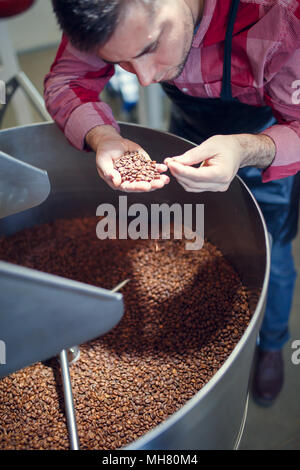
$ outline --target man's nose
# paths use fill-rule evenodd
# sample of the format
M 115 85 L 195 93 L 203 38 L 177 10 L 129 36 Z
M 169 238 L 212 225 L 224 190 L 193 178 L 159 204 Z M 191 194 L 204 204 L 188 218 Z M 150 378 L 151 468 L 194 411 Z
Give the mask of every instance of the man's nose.
M 136 75 L 138 79 L 141 86 L 146 86 L 150 85 L 153 81 L 156 73 L 156 69 L 154 65 L 151 61 L 141 57 L 137 59 L 133 59 L 128 63 L 124 64 L 120 63 L 120 66 Z

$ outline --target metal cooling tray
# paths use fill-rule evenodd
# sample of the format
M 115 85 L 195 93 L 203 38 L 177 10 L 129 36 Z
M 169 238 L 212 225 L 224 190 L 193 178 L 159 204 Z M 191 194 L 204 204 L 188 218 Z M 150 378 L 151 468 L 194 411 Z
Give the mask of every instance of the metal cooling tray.
M 29 209 L 38 205 L 45 201 L 49 195 L 50 191 L 50 184 L 47 172 L 43 170 L 21 161 L 1 151 L 0 152 L 0 218 L 2 218 Z
M 0 326 L 1 338 L 6 344 L 6 364 L 1 364 L 0 371 L 0 378 L 36 362 L 45 360 L 58 355 L 62 349 L 66 349 L 75 345 L 79 345 L 104 334 L 110 330 L 119 322 L 123 315 L 123 297 L 121 293 L 113 293 L 107 290 L 64 278 L 4 262 L 0 262 L 0 283 L 1 287 L 0 306 Z

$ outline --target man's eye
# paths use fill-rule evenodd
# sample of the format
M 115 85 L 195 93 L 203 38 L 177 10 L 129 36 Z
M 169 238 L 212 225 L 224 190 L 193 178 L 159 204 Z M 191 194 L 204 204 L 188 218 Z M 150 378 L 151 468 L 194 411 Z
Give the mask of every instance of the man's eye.
M 148 51 L 148 53 L 152 53 L 156 51 L 158 47 L 159 43 L 159 41 L 158 41 L 154 43 Z

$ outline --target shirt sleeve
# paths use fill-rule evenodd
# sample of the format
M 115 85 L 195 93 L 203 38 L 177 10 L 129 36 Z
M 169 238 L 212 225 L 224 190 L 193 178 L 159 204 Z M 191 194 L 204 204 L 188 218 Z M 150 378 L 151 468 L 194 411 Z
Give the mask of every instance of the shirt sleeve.
M 276 155 L 271 165 L 263 171 L 263 183 L 296 174 L 300 169 L 300 5 L 298 8 L 293 14 L 287 14 L 286 22 L 283 22 L 282 31 L 283 38 L 281 44 L 273 54 L 271 59 L 268 64 L 266 72 L 265 101 L 273 108 L 273 113 L 277 120 L 277 124 L 265 130 L 262 133 L 272 138 L 276 146 Z
M 51 67 L 50 72 L 46 75 L 44 83 L 44 94 L 46 107 L 54 120 L 62 130 L 72 145 L 78 149 L 84 149 L 85 143 L 85 136 L 91 129 L 99 125 L 112 125 L 119 133 L 119 127 L 115 119 L 109 106 L 100 100 L 99 96 L 102 91 L 114 72 L 114 67 L 106 63 L 96 56 L 83 53 L 72 47 L 67 39 L 64 35 L 54 62 Z

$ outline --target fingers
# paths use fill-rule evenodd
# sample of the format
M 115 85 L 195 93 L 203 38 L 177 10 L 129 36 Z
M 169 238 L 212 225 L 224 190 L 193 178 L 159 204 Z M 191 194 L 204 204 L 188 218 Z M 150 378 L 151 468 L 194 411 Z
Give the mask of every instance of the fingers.
M 213 181 L 216 182 L 220 182 L 224 176 L 221 165 L 217 166 L 213 165 L 207 166 L 203 166 L 196 168 L 189 166 L 183 165 L 180 163 L 173 161 L 169 163 L 170 172 L 177 178 L 185 178 L 191 182 L 195 182 L 196 183 L 201 182 L 205 182 L 209 183 Z
M 213 154 L 206 148 L 208 147 L 204 145 L 205 143 L 201 145 L 190 150 L 179 156 L 171 157 L 165 159 L 163 162 L 169 166 L 170 163 L 173 162 L 179 163 L 183 165 L 192 165 L 200 163 L 208 158 L 213 156 Z
M 170 177 L 164 174 L 169 169 L 171 174 L 186 191 L 193 192 L 216 191 L 226 191 L 228 188 L 240 165 L 240 146 L 234 145 L 234 140 L 232 136 L 214 136 L 196 147 L 179 156 L 166 158 L 163 163 L 156 163 L 156 170 L 160 173 L 160 177 L 149 182 L 143 181 L 122 181 L 121 175 L 114 167 L 115 161 L 122 156 L 125 152 L 138 151 L 151 161 L 150 157 L 144 149 L 134 142 L 124 139 L 116 141 L 113 145 L 106 143 L 105 148 L 101 147 L 101 158 L 100 151 L 97 157 L 97 163 L 99 175 L 114 189 L 118 189 L 127 192 L 147 192 L 160 189 L 170 181 Z
M 206 175 L 205 174 L 205 178 L 202 177 L 202 173 L 203 169 L 195 169 L 199 174 L 198 179 L 191 179 L 188 175 L 186 176 L 178 175 L 174 174 L 174 175 L 178 182 L 185 190 L 190 192 L 217 191 L 226 191 L 230 185 L 231 179 L 224 175 L 220 174 L 219 173 L 218 177 L 211 178 L 210 174 Z
M 127 149 L 130 151 L 135 151 L 137 150 L 150 161 L 153 161 L 147 152 L 141 147 L 132 142 L 129 143 L 133 145 L 128 146 L 131 147 Z M 156 169 L 161 173 L 165 172 L 168 170 L 168 166 L 164 163 L 156 163 Z
M 188 171 L 186 176 L 182 176 L 181 174 L 177 174 L 176 175 L 174 171 L 173 174 L 177 180 L 178 183 L 187 191 L 192 192 L 215 191 L 225 191 L 228 189 L 230 181 L 224 178 L 224 182 L 221 177 L 219 182 L 216 177 L 212 179 L 209 174 L 209 181 L 206 174 L 204 179 L 202 176 L 202 169 L 199 168 L 195 170 L 198 174 L 198 178 L 190 178 Z
M 156 169 L 161 173 L 166 172 L 168 170 L 168 166 L 165 164 L 156 164 Z
M 162 175 L 159 179 L 152 180 L 151 182 L 139 181 L 141 182 L 128 182 L 126 181 L 122 183 L 118 189 L 119 189 L 126 192 L 148 192 L 160 189 L 164 186 L 170 182 L 170 178 L 166 175 Z
M 98 171 L 101 177 L 107 181 L 112 181 L 114 178 L 116 184 L 118 181 L 118 177 L 119 173 L 114 169 L 114 165 L 113 160 L 108 154 L 102 153 L 101 155 L 97 155 L 96 158 L 96 163 Z M 120 180 L 119 184 L 122 181 Z
M 142 181 L 133 182 L 123 181 L 122 183 L 122 177 L 118 170 L 115 167 L 115 161 L 119 159 L 126 152 L 134 152 L 139 151 L 147 160 L 152 161 L 150 157 L 146 151 L 136 143 L 125 139 L 114 142 L 109 142 L 99 148 L 96 157 L 96 163 L 98 172 L 100 176 L 111 188 L 129 192 L 147 192 L 162 188 L 164 185 L 169 183 L 170 179 L 168 175 L 163 175 L 169 168 L 163 163 L 156 163 L 156 169 L 161 176 L 150 182 Z
M 168 165 L 169 165 L 170 172 L 171 172 L 173 176 L 177 177 L 184 177 L 192 181 L 198 181 L 199 179 L 199 174 L 198 169 L 178 163 L 174 161 L 170 161 Z
M 234 175 L 230 169 L 230 165 L 226 165 L 226 161 L 214 161 L 213 157 L 211 160 L 211 164 L 207 166 L 204 165 L 197 168 L 192 167 L 173 161 L 169 163 L 169 168 L 171 173 L 185 190 L 189 192 L 220 191 L 222 192 L 227 190 Z
M 168 175 L 163 175 L 158 179 L 153 180 L 150 182 L 143 181 L 137 182 L 130 182 L 126 181 L 122 183 L 121 180 L 121 176 L 119 172 L 113 169 L 113 176 L 105 176 L 100 168 L 97 168 L 100 177 L 113 189 L 118 189 L 125 192 L 147 192 L 152 191 L 163 188 L 167 184 L 171 181 Z
M 119 184 L 117 184 L 117 185 L 113 182 L 111 177 L 104 177 L 103 173 L 99 167 L 97 167 L 97 171 L 102 180 L 103 180 L 113 189 L 117 189 L 119 185 L 120 187 L 121 182 L 121 180 Z
M 113 170 L 111 174 L 107 177 L 112 179 L 111 180 L 115 187 L 119 187 L 121 184 L 121 177 L 120 173 L 116 170 Z
M 140 154 L 141 154 L 146 157 L 146 159 L 150 161 L 152 160 L 148 153 L 142 148 L 143 147 L 137 146 L 135 144 L 135 148 L 131 150 L 135 151 L 138 150 Z
M 228 190 L 229 184 L 225 184 L 207 183 L 201 183 L 196 185 L 198 186 L 193 186 L 185 181 L 184 181 L 177 179 L 178 183 L 188 192 L 208 192 L 206 191 L 215 192 L 223 192 Z

